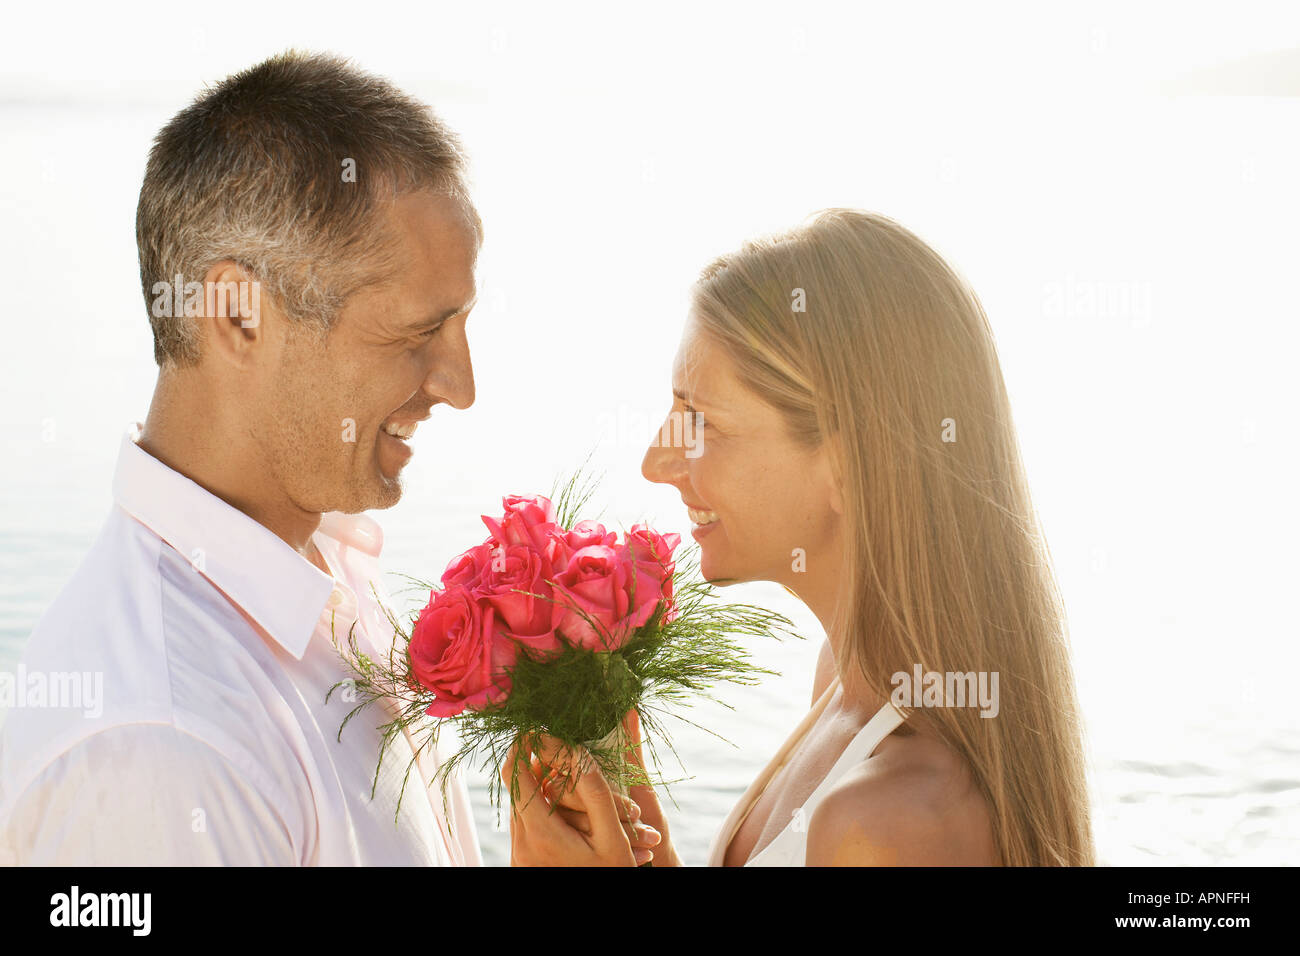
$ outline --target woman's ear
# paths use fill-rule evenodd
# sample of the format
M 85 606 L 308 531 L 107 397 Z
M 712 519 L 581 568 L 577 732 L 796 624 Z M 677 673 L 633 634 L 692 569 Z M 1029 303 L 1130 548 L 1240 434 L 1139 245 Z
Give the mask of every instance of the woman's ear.
M 824 445 L 830 472 L 830 506 L 837 515 L 843 516 L 845 509 L 844 503 L 843 460 L 840 442 L 837 437 L 833 436 L 826 439 Z

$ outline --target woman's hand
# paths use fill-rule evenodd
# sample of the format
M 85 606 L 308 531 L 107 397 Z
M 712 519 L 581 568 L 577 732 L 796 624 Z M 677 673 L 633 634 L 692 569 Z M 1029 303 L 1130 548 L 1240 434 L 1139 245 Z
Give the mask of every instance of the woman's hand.
M 553 739 L 542 738 L 548 759 L 545 765 L 516 741 L 500 771 L 504 785 L 511 790 L 512 774 L 517 779 L 518 793 L 511 792 L 511 863 L 517 866 L 636 866 L 653 858 L 651 847 L 661 841 L 658 832 L 637 822 L 641 811 L 631 799 L 613 793 L 593 760 L 583 751 L 575 755 L 561 749 Z
M 629 787 L 629 795 L 639 809 L 641 822 L 657 831 L 661 841 L 656 845 L 654 866 L 683 866 L 672 845 L 666 817 L 653 787 L 648 785 Z M 642 750 L 642 739 L 638 715 L 635 710 L 629 710 L 624 721 L 624 729 L 629 740 L 633 742 L 632 759 L 644 772 L 645 766 Z
M 644 839 L 643 830 L 648 830 L 654 842 L 640 844 L 653 847 L 654 866 L 658 867 L 683 865 L 670 842 L 667 819 L 654 788 L 648 785 L 629 787 L 629 796 L 639 818 L 631 821 L 641 826 L 628 826 L 630 842 L 635 850 L 638 846 L 638 839 Z M 543 734 L 539 741 L 536 751 L 538 773 L 547 794 L 558 793 L 561 807 L 579 812 L 584 809 L 580 796 L 566 780 L 572 780 L 573 755 L 555 738 Z M 624 719 L 624 731 L 628 740 L 632 742 L 631 759 L 644 772 L 645 766 L 642 748 L 642 739 L 637 711 L 629 710 Z

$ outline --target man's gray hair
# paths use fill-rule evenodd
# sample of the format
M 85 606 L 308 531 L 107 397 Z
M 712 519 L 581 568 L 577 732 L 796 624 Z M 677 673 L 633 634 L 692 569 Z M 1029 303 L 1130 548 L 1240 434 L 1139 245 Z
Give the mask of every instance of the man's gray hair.
M 468 197 L 465 157 L 458 138 L 427 107 L 384 80 L 361 71 L 339 56 L 289 51 L 225 79 L 175 116 L 155 137 L 139 199 L 136 228 L 142 285 L 147 307 L 158 300 L 157 283 L 202 283 L 212 265 L 230 259 L 291 319 L 328 332 L 348 294 L 385 276 L 391 265 L 392 239 L 381 230 L 382 201 L 415 189 L 428 189 L 460 198 L 476 232 L 482 227 Z M 192 365 L 199 360 L 198 325 L 181 308 L 149 309 L 158 364 Z

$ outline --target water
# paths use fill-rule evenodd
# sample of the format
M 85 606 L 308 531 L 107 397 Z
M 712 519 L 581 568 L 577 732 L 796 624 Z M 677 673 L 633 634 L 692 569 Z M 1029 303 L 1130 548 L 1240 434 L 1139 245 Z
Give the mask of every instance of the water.
M 1221 693 L 1202 708 L 1178 707 L 1172 694 L 1135 672 L 1133 684 L 1146 684 L 1152 703 L 1144 707 L 1116 707 L 1116 700 L 1139 700 L 1142 694 L 1110 676 L 1101 687 L 1084 686 L 1081 692 L 1092 746 L 1092 783 L 1095 796 L 1094 819 L 1102 862 L 1113 865 L 1290 864 L 1298 847 L 1295 821 L 1300 811 L 1300 733 L 1289 714 L 1268 714 L 1265 689 L 1219 681 Z M 748 585 L 728 590 L 727 598 L 761 604 L 789 614 L 807 637 L 804 641 L 762 642 L 752 647 L 756 662 L 781 674 L 756 687 L 730 689 L 722 695 L 735 711 L 705 701 L 686 715 L 731 743 L 682 723 L 673 738 L 690 778 L 671 787 L 670 820 L 678 850 L 689 864 L 703 864 L 709 843 L 725 815 L 807 707 L 819 637 L 815 620 L 778 586 Z M 50 531 L 22 527 L 0 534 L 0 669 L 11 669 L 34 621 L 70 575 L 97 529 L 97 523 L 73 506 L 76 526 Z M 424 573 L 461 545 L 482 537 L 468 516 L 492 509 L 487 494 L 466 492 L 444 498 L 444 513 L 406 501 L 391 513 L 378 515 L 387 525 L 387 567 Z M 508 859 L 508 834 L 499 828 L 483 773 L 471 771 L 471 792 L 486 863 L 503 865 Z M 34 517 L 57 513 L 59 496 L 53 493 L 31 512 Z M 111 473 L 111 454 L 97 468 L 101 491 Z M 681 768 L 670 762 L 664 769 L 671 780 L 681 775 Z M 93 608 L 88 610 L 86 627 L 94 628 Z M 105 497 L 85 489 L 88 500 Z M 1165 674 L 1175 684 L 1187 677 Z
M 792 86 L 761 108 L 735 103 L 722 118 L 685 84 L 638 88 L 630 108 L 571 77 L 570 113 L 542 109 L 549 86 L 494 87 L 461 97 L 414 68 L 403 77 L 412 92 L 439 103 L 470 146 L 488 238 L 480 276 L 482 303 L 469 322 L 480 398 L 465 414 L 442 409 L 421 429 L 404 502 L 383 515 L 388 568 L 426 575 L 483 534 L 477 515 L 495 510 L 501 493 L 542 491 L 594 449 L 611 522 L 651 519 L 663 530 L 686 530 L 676 493 L 646 484 L 637 473 L 644 444 L 668 404 L 668 377 L 688 284 L 701 265 L 745 236 L 790 224 L 817 207 L 846 204 L 888 212 L 935 242 L 973 281 L 993 321 L 1032 485 L 1065 593 L 1087 728 L 1099 852 L 1105 864 L 1291 864 L 1300 848 L 1300 736 L 1291 703 L 1300 662 L 1292 601 L 1297 572 L 1293 442 L 1296 234 L 1300 118 L 1294 100 L 1178 101 L 1132 95 L 1117 100 L 1040 103 L 1032 128 L 977 99 L 907 101 L 861 93 L 848 113 L 830 91 L 809 99 Z M 0 665 L 11 669 L 34 622 L 74 569 L 109 507 L 109 481 L 123 426 L 146 412 L 154 375 L 131 234 L 134 203 L 149 137 L 197 83 L 184 76 L 163 92 L 109 104 L 0 105 L 7 145 L 0 157 L 0 253 L 8 297 L 0 373 Z M 791 614 L 810 640 L 753 649 L 781 677 L 725 695 L 737 710 L 705 705 L 692 715 L 732 743 L 683 725 L 675 739 L 691 777 L 674 787 L 673 831 L 685 861 L 699 865 L 722 818 L 807 707 L 819 637 L 815 623 L 781 588 L 753 584 L 728 594 Z M 473 797 L 487 862 L 504 863 L 509 850 L 477 778 Z M 647 136 L 642 108 L 654 101 L 657 136 Z M 519 144 L 554 140 L 565 149 L 522 149 Z M 240 65 L 204 60 L 213 76 Z M 798 108 L 801 135 L 779 114 Z

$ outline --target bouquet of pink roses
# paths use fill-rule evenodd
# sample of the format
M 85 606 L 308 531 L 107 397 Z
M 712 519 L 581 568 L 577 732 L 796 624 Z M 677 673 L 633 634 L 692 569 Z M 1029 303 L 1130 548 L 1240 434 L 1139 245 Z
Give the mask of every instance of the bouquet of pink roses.
M 549 734 L 571 747 L 584 746 L 616 790 L 649 781 L 645 771 L 631 757 L 623 720 L 635 708 L 652 754 L 656 742 L 667 743 L 661 718 L 696 694 L 712 698 L 709 688 L 720 681 L 751 685 L 764 670 L 750 663 L 739 639 L 792 633 L 787 618 L 754 606 L 716 603 L 712 586 L 699 578 L 693 552 L 675 560 L 680 538 L 637 523 L 620 537 L 596 521 L 575 519 L 591 492 L 577 493 L 572 481 L 555 504 L 544 496 L 507 496 L 501 518 L 483 517 L 490 536 L 449 562 L 438 586 L 414 582 L 429 591 L 428 603 L 405 626 L 390 615 L 396 637 L 387 662 L 363 654 L 351 633 L 343 657 L 354 674 L 347 682 L 360 698 L 339 729 L 367 705 L 382 698 L 396 705 L 397 718 L 382 726 L 381 764 L 389 743 L 405 729 L 424 732 L 417 751 L 436 744 L 441 728 L 454 723 L 460 746 L 444 759 L 438 774 L 444 785 L 451 770 L 465 759 L 480 755 L 484 768 L 500 766 L 516 739 Z M 499 776 L 490 775 L 493 800 L 500 806 Z

